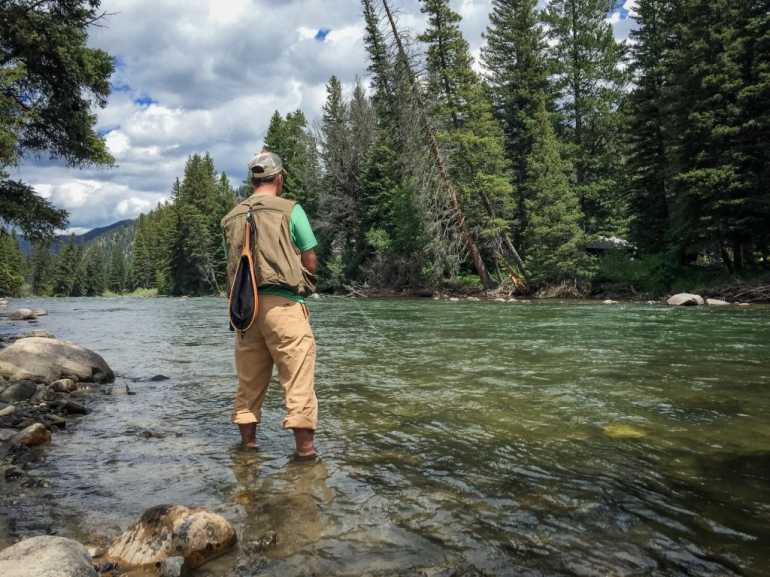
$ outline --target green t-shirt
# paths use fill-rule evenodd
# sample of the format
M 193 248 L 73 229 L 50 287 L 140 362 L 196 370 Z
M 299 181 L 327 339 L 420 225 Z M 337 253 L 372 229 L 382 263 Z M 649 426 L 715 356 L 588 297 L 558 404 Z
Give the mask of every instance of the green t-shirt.
M 295 204 L 292 210 L 289 223 L 291 239 L 296 247 L 302 252 L 310 250 L 317 246 L 317 241 L 307 216 L 303 208 L 299 204 Z M 259 288 L 260 293 L 282 296 L 295 302 L 304 303 L 304 297 L 293 292 L 286 288 L 278 286 L 264 286 Z

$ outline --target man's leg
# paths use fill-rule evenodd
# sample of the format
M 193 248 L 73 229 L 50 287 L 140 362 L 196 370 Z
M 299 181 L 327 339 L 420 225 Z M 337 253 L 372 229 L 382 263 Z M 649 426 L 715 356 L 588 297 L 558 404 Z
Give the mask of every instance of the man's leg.
M 263 333 L 274 362 L 278 369 L 279 376 L 284 392 L 287 415 L 283 422 L 283 427 L 293 429 L 298 457 L 305 457 L 315 454 L 314 442 L 314 432 L 317 425 L 318 405 L 314 387 L 314 378 L 316 349 L 315 340 L 310 326 L 306 308 L 302 305 L 281 297 L 272 296 L 268 299 L 264 299 L 262 304 L 266 307 Z
M 256 427 L 261 418 L 261 410 L 266 394 L 273 368 L 272 358 L 256 322 L 250 329 L 243 334 L 237 332 L 235 338 L 235 360 L 239 383 L 235 398 L 232 421 L 239 426 L 243 447 L 256 448 Z

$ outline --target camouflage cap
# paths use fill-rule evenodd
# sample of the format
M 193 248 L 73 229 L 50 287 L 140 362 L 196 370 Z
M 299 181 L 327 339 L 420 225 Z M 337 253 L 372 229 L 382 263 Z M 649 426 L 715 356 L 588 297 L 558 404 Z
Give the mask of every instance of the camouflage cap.
M 252 177 L 263 178 L 269 177 L 281 173 L 286 174 L 281 158 L 276 154 L 265 148 L 257 154 L 248 164 L 249 173 Z

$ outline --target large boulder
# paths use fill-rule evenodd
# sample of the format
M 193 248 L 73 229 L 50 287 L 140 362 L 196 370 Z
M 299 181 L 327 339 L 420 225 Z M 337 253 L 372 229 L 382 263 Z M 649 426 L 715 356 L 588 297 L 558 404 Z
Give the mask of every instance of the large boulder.
M 33 320 L 37 318 L 37 316 L 33 310 L 26 308 L 22 308 L 17 310 L 10 313 L 9 318 L 11 320 L 17 321 L 20 320 Z
M 99 577 L 91 563 L 91 559 L 86 550 L 80 543 L 66 538 L 51 536 L 39 536 L 26 539 L 10 547 L 0 551 L 0 574 L 4 577 Z
M 76 381 L 85 381 L 105 383 L 114 381 L 114 373 L 101 356 L 94 352 L 69 342 L 58 339 L 35 337 L 18 340 L 0 352 L 0 375 L 15 380 L 27 379 L 47 383 L 64 378 L 70 378 Z
M 184 557 L 184 569 L 193 569 L 222 554 L 232 547 L 236 541 L 236 533 L 232 526 L 221 516 L 200 508 L 191 508 L 175 505 L 160 505 L 147 510 L 137 522 L 114 541 L 108 550 L 106 557 L 123 568 L 152 566 L 174 556 Z
M 696 306 L 705 304 L 703 297 L 695 294 L 685 293 L 681 293 L 672 296 L 667 300 L 667 304 L 674 306 Z

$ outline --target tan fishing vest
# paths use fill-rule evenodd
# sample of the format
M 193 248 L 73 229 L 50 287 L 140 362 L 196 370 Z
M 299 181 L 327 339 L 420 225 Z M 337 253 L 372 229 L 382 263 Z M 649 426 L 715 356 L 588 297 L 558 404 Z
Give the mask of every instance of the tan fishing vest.
M 300 295 L 306 296 L 315 291 L 313 275 L 302 266 L 300 252 L 291 239 L 290 226 L 291 213 L 295 202 L 268 194 L 254 194 L 234 207 L 221 221 L 223 227 L 228 250 L 228 290 L 232 285 L 233 279 L 243 247 L 245 223 L 249 214 L 253 220 L 253 254 L 257 286 L 274 285 L 282 286 Z

